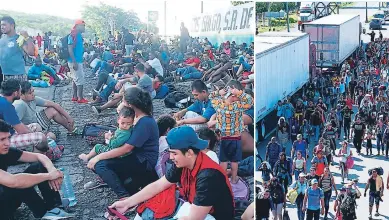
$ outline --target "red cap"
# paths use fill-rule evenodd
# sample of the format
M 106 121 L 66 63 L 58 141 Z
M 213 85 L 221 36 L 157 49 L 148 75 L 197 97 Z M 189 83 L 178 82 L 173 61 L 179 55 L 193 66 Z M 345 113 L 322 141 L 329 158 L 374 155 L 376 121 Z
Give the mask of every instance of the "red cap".
M 85 24 L 85 21 L 81 19 L 77 19 L 75 22 L 75 25 L 80 25 Z

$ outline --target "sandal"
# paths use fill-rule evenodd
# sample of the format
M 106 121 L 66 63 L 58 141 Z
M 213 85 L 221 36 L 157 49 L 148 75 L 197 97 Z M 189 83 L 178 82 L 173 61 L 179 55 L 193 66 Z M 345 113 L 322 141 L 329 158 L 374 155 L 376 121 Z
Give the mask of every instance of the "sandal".
M 72 132 L 68 132 L 67 135 L 69 136 L 73 136 L 82 135 L 83 131 L 78 129 L 79 128 L 75 127 Z

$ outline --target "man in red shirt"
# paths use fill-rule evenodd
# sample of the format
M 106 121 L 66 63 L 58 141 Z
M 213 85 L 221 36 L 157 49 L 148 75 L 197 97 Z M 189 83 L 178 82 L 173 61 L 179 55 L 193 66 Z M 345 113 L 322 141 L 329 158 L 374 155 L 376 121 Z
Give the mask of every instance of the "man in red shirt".
M 188 53 L 188 57 L 189 56 L 185 62 L 184 63 L 186 66 L 182 68 L 178 68 L 173 74 L 176 75 L 176 79 L 179 80 L 195 79 L 199 79 L 202 77 L 202 73 L 200 72 L 198 68 L 201 62 L 201 60 L 197 57 L 196 57 L 195 53 Z
M 161 196 L 171 187 L 176 185 L 176 183 L 180 183 L 180 195 L 186 201 L 190 203 L 188 212 L 179 218 L 182 219 L 204 219 L 208 214 L 213 216 L 216 219 L 230 220 L 234 219 L 234 201 L 229 180 L 224 170 L 204 153 L 200 151 L 207 148 L 208 142 L 198 138 L 196 132 L 190 126 L 183 126 L 172 129 L 168 134 L 166 139 L 169 146 L 170 158 L 174 164 L 166 173 L 163 177 L 155 182 L 148 185 L 139 192 L 128 198 L 114 203 L 109 207 L 115 209 L 121 213 L 141 203 L 141 207 L 145 206 L 153 211 L 154 216 L 170 208 L 169 206 L 177 207 L 175 203 L 171 204 L 162 203 L 156 209 L 156 203 L 147 204 L 157 197 Z M 138 214 L 142 214 L 138 207 Z

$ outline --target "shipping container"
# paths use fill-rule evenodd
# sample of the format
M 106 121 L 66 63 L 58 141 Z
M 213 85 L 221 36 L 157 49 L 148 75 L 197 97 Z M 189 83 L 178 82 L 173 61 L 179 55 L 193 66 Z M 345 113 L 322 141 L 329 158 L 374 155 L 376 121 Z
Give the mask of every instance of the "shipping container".
M 257 126 L 263 127 L 259 135 L 264 137 L 274 129 L 276 123 L 274 117 L 274 111 L 278 100 L 284 100 L 288 95 L 292 95 L 297 91 L 303 87 L 309 80 L 309 52 L 310 46 L 309 39 L 309 35 L 305 33 L 295 32 L 269 32 L 257 35 L 255 39 L 255 72 L 256 76 L 255 97 L 256 118 Z M 271 112 L 273 112 L 273 116 L 269 116 Z
M 359 15 L 353 15 L 343 14 L 345 15 L 334 14 L 319 19 L 306 24 L 305 25 L 305 33 L 309 33 L 311 42 L 316 46 L 316 66 L 324 68 L 336 68 L 340 67 L 342 63 L 356 51 L 360 44 L 361 25 Z

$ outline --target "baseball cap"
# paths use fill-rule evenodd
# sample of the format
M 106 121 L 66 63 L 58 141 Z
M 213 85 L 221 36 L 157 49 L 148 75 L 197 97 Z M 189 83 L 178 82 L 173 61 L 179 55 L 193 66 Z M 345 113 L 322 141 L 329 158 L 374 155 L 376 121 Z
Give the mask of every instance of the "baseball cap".
M 85 24 L 85 21 L 81 19 L 77 19 L 75 22 L 75 25 L 78 25 Z
M 208 145 L 208 141 L 207 141 L 200 139 L 194 129 L 188 126 L 182 126 L 174 128 L 168 132 L 167 137 L 166 139 L 170 149 L 185 149 L 191 147 L 201 150 L 207 149 Z
M 312 179 L 311 182 L 312 185 L 317 184 L 318 184 L 318 183 L 317 179 Z
M 301 173 L 300 172 L 299 177 L 305 177 L 307 176 L 303 173 Z

